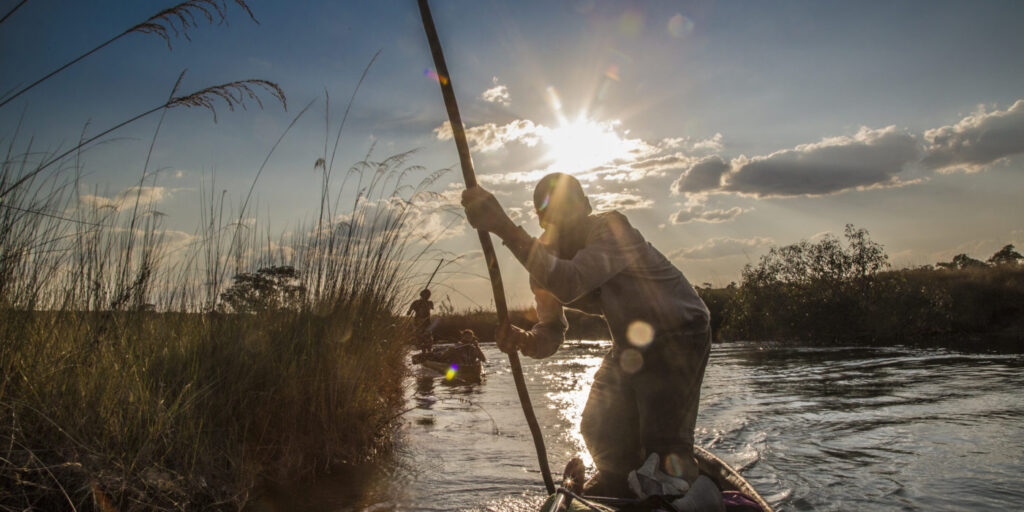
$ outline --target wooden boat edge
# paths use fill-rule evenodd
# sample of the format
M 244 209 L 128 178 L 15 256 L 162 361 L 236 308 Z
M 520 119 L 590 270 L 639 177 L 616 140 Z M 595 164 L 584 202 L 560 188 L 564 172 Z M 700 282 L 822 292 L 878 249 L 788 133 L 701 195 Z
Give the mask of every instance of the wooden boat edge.
M 694 450 L 701 472 L 711 478 L 722 491 L 739 491 L 751 498 L 766 512 L 773 512 L 775 511 L 753 486 L 733 467 L 704 448 L 695 446 Z M 566 501 L 566 496 L 561 493 L 555 493 L 548 498 L 541 507 L 542 512 L 560 510 Z M 608 506 L 607 510 L 611 511 L 616 510 Z

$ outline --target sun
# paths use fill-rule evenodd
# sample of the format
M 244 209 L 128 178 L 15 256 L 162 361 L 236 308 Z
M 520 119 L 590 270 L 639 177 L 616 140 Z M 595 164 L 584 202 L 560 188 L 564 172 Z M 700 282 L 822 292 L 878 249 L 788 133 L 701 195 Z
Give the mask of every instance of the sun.
M 563 121 L 560 126 L 549 130 L 541 139 L 547 147 L 546 160 L 551 161 L 548 170 L 574 174 L 578 174 L 608 164 L 629 159 L 631 155 L 642 149 L 643 142 L 637 139 L 626 139 L 618 133 L 620 121 L 595 121 L 582 115 L 571 121 Z

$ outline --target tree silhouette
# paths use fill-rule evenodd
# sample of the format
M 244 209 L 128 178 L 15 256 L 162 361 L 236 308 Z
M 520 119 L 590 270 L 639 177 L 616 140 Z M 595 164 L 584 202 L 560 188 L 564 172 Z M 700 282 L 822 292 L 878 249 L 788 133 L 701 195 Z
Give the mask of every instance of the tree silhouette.
M 234 283 L 220 295 L 222 309 L 238 313 L 255 313 L 286 309 L 299 309 L 307 288 L 301 283 L 299 272 L 293 266 L 272 266 L 262 268 L 253 273 L 240 273 L 233 277 Z
M 986 261 L 991 264 L 997 266 L 1002 265 L 1017 265 L 1024 257 L 1016 251 L 1013 244 L 1007 244 Z
M 950 262 L 938 262 L 936 266 L 947 269 L 961 269 L 959 270 L 974 268 L 984 268 L 988 266 L 985 262 L 973 258 L 964 253 L 955 255 Z

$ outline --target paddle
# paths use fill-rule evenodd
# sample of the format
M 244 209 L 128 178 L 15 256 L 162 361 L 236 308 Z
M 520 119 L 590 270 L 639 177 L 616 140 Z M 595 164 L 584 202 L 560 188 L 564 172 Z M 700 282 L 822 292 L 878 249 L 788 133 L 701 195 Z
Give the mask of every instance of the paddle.
M 452 85 L 436 30 L 430 12 L 427 0 L 418 0 L 421 16 L 431 51 L 443 97 L 459 155 L 463 177 L 468 189 L 477 185 L 475 174 L 463 125 Z M 522 370 L 521 364 L 517 353 L 513 351 L 508 356 L 517 392 L 533 438 L 539 461 L 540 468 L 548 493 L 555 493 L 555 486 L 548 465 L 545 448 L 540 427 L 534 414 Z M 501 276 L 492 241 L 488 232 L 478 229 L 478 235 L 485 258 L 492 287 L 499 324 L 503 324 L 508 321 L 508 311 Z

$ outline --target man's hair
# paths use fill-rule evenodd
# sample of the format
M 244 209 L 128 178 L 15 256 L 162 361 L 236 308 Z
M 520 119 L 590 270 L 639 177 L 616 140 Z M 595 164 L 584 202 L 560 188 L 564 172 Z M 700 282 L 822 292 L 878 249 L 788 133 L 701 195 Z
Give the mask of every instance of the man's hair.
M 545 176 L 540 180 L 535 188 L 533 196 L 535 209 L 539 212 L 543 212 L 552 201 L 581 203 L 585 205 L 587 215 L 593 210 L 579 180 L 570 175 L 556 172 Z
M 420 297 L 424 299 L 428 298 L 432 295 L 429 289 L 425 289 L 420 292 Z

